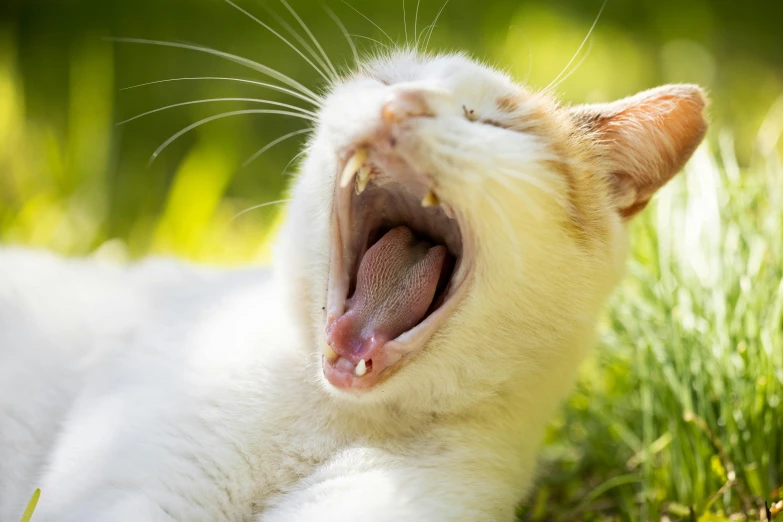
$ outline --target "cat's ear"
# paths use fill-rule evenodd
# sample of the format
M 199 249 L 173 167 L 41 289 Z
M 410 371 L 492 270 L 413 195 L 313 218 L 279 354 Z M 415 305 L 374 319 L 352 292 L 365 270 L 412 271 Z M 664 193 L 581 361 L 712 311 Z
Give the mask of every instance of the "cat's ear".
M 704 111 L 707 100 L 702 89 L 693 85 L 666 85 L 611 103 L 576 106 L 570 109 L 570 115 L 580 132 L 584 132 L 588 138 L 598 141 L 602 160 L 608 162 L 605 166 L 610 173 L 617 211 L 627 220 L 644 208 L 656 191 L 672 178 L 685 164 L 704 137 L 707 127 Z

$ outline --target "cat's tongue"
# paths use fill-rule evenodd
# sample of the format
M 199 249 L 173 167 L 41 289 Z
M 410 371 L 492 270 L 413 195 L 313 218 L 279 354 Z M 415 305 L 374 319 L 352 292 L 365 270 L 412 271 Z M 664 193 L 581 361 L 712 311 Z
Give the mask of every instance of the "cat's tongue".
M 356 289 L 354 295 L 346 302 L 346 312 L 332 324 L 328 332 L 328 341 L 337 354 L 350 359 L 371 357 L 374 350 L 413 327 L 421 321 L 432 303 L 447 254 L 447 247 L 418 240 L 406 226 L 400 226 L 388 232 L 365 253 L 358 268 Z

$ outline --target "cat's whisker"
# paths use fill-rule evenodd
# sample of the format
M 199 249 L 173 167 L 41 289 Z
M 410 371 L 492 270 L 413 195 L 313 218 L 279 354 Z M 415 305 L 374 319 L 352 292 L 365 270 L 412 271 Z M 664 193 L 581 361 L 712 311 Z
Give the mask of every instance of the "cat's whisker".
M 371 37 L 366 36 L 357 34 L 351 34 L 350 36 L 357 38 L 365 39 L 371 41 L 376 44 L 386 49 L 391 51 L 392 47 L 378 40 Z
M 294 38 L 322 68 L 324 70 L 332 74 L 328 64 L 324 60 L 321 56 L 307 41 L 307 40 L 286 21 L 269 7 L 265 6 L 267 11 L 275 20 L 283 28 Z
M 291 158 L 284 168 L 281 173 L 281 175 L 286 175 L 287 173 L 288 168 L 290 167 L 292 163 L 302 156 L 308 152 L 309 151 L 305 148 Z
M 289 198 L 287 199 L 282 199 L 268 202 L 257 205 L 252 206 L 241 211 L 235 215 L 230 219 L 228 223 L 231 223 L 239 217 L 251 211 L 269 206 L 274 205 L 290 202 L 292 200 Z
M 589 29 L 587 34 L 572 57 L 563 69 L 543 90 L 545 92 L 551 88 L 562 76 L 568 69 L 582 50 L 592 34 L 609 0 L 604 0 L 594 21 Z
M 279 143 L 288 139 L 295 136 L 309 132 L 313 129 L 307 128 L 306 129 L 302 129 L 288 133 L 270 142 L 256 152 L 244 162 L 241 166 L 243 168 L 247 166 L 265 152 Z
M 354 63 L 358 64 L 360 60 L 357 49 L 349 33 L 344 25 L 337 15 L 330 9 L 326 5 L 322 5 L 323 8 L 332 19 L 338 26 L 342 33 L 346 39 L 351 49 L 354 59 Z
M 280 0 L 281 2 L 295 18 L 300 25 L 313 42 L 321 54 L 331 70 L 335 78 L 339 76 L 331 61 L 314 35 L 309 28 L 295 10 L 290 6 L 286 0 Z
M 419 47 L 419 40 L 417 31 L 418 19 L 420 0 L 417 0 L 417 1 L 414 20 L 414 27 L 413 31 L 414 39 L 414 45 L 417 51 Z
M 448 4 L 450 0 L 445 0 L 444 4 L 441 7 L 432 23 L 431 22 L 429 30 L 424 46 L 425 50 L 429 45 L 432 34 L 439 19 L 443 11 Z
M 117 123 L 117 125 L 122 125 L 151 114 L 178 107 L 199 104 L 217 102 L 245 102 L 266 104 L 276 106 L 287 108 L 298 111 L 302 114 L 312 116 L 314 120 L 317 115 L 313 112 L 300 107 L 282 102 L 273 101 L 269 100 L 252 98 L 212 98 L 178 103 L 169 105 L 142 113 Z
M 120 91 L 128 90 L 151 85 L 170 82 L 196 80 L 223 80 L 250 84 L 264 87 L 291 95 L 316 106 L 321 106 L 312 100 L 296 91 L 291 90 L 284 87 L 269 83 L 246 79 L 227 77 L 182 77 L 180 78 L 173 78 L 154 81 L 144 83 L 121 88 Z
M 395 43 L 394 40 L 377 24 L 350 4 L 344 0 L 340 0 L 345 4 L 365 19 L 382 33 L 390 42 L 394 47 Z
M 483 195 L 494 211 L 506 230 L 506 236 L 511 244 L 518 270 L 522 270 L 522 256 L 519 241 L 510 222 L 497 201 L 486 189 L 482 189 Z
M 569 78 L 572 74 L 576 72 L 589 56 L 593 45 L 592 39 L 589 43 L 584 55 L 582 57 L 570 71 L 551 86 L 542 91 L 542 92 L 546 93 L 550 92 L 559 86 Z
M 404 27 L 405 41 L 406 47 L 408 44 L 408 36 L 407 23 L 407 19 L 405 5 L 405 0 L 402 0 L 403 19 Z
M 162 144 L 151 156 L 148 166 L 152 164 L 159 154 L 173 142 L 180 137 L 190 131 L 204 124 L 220 119 L 239 115 L 256 114 L 275 114 L 291 116 L 316 122 L 316 118 L 299 113 L 288 111 L 272 109 L 248 109 L 246 110 L 232 111 L 208 117 L 198 121 L 182 129 L 173 135 Z
M 286 38 L 280 34 L 274 29 L 241 7 L 236 4 L 231 0 L 223 0 L 227 3 L 260 25 L 286 44 L 308 63 L 317 72 L 328 82 L 332 81 L 333 78 L 329 77 L 326 72 L 317 66 L 298 48 L 294 45 Z
M 283 83 L 305 95 L 313 104 L 321 106 L 322 101 L 322 97 L 295 80 L 284 74 L 274 69 L 249 59 L 225 52 L 206 47 L 196 45 L 165 41 L 134 38 L 121 38 L 113 37 L 107 39 L 110 41 L 129 43 L 134 43 L 159 46 L 192 50 L 207 53 L 239 64 L 262 73 Z

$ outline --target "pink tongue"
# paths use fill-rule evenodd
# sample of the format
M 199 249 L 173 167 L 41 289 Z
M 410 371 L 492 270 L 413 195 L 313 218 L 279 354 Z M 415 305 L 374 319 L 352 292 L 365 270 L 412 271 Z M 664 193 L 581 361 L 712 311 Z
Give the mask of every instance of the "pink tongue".
M 422 320 L 433 300 L 448 249 L 442 245 L 434 246 L 426 242 L 417 240 L 408 227 L 400 226 L 388 232 L 366 252 L 359 265 L 355 294 L 346 302 L 346 312 L 333 323 L 328 332 L 328 341 L 337 354 L 345 356 L 361 356 L 410 329 Z

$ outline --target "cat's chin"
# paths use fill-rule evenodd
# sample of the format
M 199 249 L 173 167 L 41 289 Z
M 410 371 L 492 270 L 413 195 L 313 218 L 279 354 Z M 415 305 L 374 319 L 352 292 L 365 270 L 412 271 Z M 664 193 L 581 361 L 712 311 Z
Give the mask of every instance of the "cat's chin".
M 331 233 L 331 263 L 325 322 L 325 334 L 322 359 L 323 373 L 330 385 L 342 390 L 361 392 L 372 388 L 391 377 L 426 347 L 430 340 L 450 318 L 467 289 L 474 253 L 472 238 L 466 233 L 459 211 L 433 193 L 431 180 L 425 175 L 414 170 L 396 152 L 393 144 L 383 143 L 353 149 L 347 153 L 342 176 L 336 184 Z

